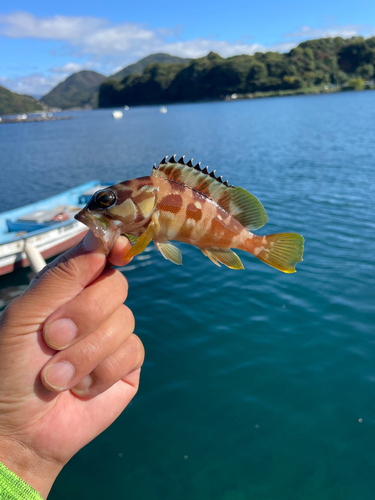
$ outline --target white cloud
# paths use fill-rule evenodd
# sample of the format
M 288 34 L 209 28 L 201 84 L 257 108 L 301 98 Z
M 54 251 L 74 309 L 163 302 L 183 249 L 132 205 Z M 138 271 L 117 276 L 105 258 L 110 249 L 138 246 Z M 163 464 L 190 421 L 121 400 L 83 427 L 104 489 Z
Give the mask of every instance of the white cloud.
M 83 39 L 85 36 L 89 35 L 92 31 L 99 30 L 108 25 L 108 21 L 104 19 L 88 17 L 58 16 L 46 17 L 38 18 L 30 13 L 18 11 L 13 13 L 0 15 L 0 34 L 4 35 L 10 38 L 25 38 L 44 39 L 66 41 L 73 43 Z
M 69 44 L 77 57 L 87 55 L 97 61 L 104 57 L 118 61 L 120 56 L 123 60 L 133 62 L 138 58 L 157 52 L 167 52 L 184 57 L 200 57 L 211 51 L 216 51 L 224 57 L 245 53 L 252 54 L 256 51 L 273 50 L 288 50 L 300 40 L 328 36 L 336 36 L 349 37 L 358 35 L 369 36 L 375 34 L 375 27 L 368 25 L 351 25 L 341 26 L 333 24 L 322 28 L 313 28 L 309 26 L 303 26 L 294 32 L 285 34 L 284 38 L 295 40 L 267 47 L 254 43 L 247 43 L 248 36 L 236 42 L 231 42 L 214 38 L 199 38 L 191 40 L 181 40 L 181 25 L 174 28 L 160 28 L 153 30 L 142 24 L 130 23 L 111 24 L 108 19 L 79 16 L 65 16 L 37 17 L 27 12 L 18 11 L 8 14 L 0 14 L 0 35 L 12 38 L 28 38 L 61 41 Z
M 81 63 L 78 63 L 70 62 L 62 66 L 56 66 L 52 67 L 49 71 L 52 73 L 64 75 L 68 75 L 79 71 L 86 70 L 90 70 L 94 68 L 95 66 L 93 62 L 88 62 L 80 64 Z
M 5 87 L 19 94 L 25 94 L 40 97 L 47 93 L 61 81 L 61 75 L 44 75 L 37 73 L 32 74 L 15 78 L 10 78 L 0 77 L 0 85 Z
M 258 51 L 265 51 L 267 47 L 255 43 L 249 44 L 239 41 L 233 43 L 226 41 L 222 41 L 214 39 L 209 39 L 200 38 L 189 41 L 180 41 L 169 43 L 160 43 L 158 51 L 170 53 L 183 57 L 195 58 L 204 56 L 211 51 L 218 53 L 223 57 L 228 57 L 241 54 L 253 54 Z
M 134 62 L 140 58 L 155 52 L 166 52 L 183 57 L 189 57 L 193 58 L 205 55 L 210 51 L 214 51 L 225 57 L 244 53 L 251 54 L 257 51 L 274 50 L 284 51 L 288 50 L 301 40 L 326 36 L 338 36 L 349 37 L 357 35 L 369 36 L 375 33 L 375 27 L 363 25 L 349 25 L 343 26 L 333 25 L 322 28 L 314 28 L 307 26 L 303 26 L 293 33 L 289 33 L 283 36 L 290 41 L 267 47 L 254 43 L 248 43 L 245 37 L 238 41 L 234 42 L 212 38 L 198 38 L 191 40 L 181 40 L 181 33 L 182 29 L 180 25 L 173 28 L 160 28 L 153 30 L 143 24 L 129 23 L 112 24 L 108 19 L 79 16 L 63 16 L 37 17 L 27 12 L 14 12 L 0 16 L 0 35 L 12 38 L 30 38 L 44 40 L 53 40 L 67 43 L 71 47 L 71 52 L 76 58 L 87 56 L 98 65 L 105 57 L 109 66 L 115 67 Z
M 0 35 L 12 38 L 30 38 L 42 40 L 52 40 L 70 43 L 75 55 L 87 55 L 96 60 L 105 57 L 118 63 L 120 57 L 126 61 L 132 62 L 151 53 L 160 52 L 167 52 L 184 57 L 199 57 L 205 55 L 211 50 L 216 51 L 225 57 L 242 53 L 251 54 L 258 50 L 266 50 L 262 45 L 240 41 L 234 43 L 213 38 L 202 38 L 186 41 L 180 39 L 181 31 L 181 25 L 174 28 L 160 28 L 154 31 L 144 25 L 132 23 L 111 24 L 108 20 L 102 18 L 57 16 L 39 18 L 27 12 L 16 12 L 0 16 Z
M 285 38 L 289 38 L 303 40 L 326 37 L 336 37 L 349 38 L 355 36 L 362 36 L 367 37 L 375 34 L 375 26 L 366 25 L 350 24 L 343 26 L 334 24 L 321 28 L 313 28 L 309 26 L 302 26 L 297 31 L 283 35 Z

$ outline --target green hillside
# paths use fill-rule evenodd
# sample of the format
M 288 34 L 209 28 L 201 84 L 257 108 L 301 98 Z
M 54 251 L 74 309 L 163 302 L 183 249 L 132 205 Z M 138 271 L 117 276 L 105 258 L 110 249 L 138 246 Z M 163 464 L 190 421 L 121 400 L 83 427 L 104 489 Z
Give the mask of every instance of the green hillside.
M 63 109 L 78 107 L 80 108 L 89 107 L 87 108 L 97 107 L 97 99 L 99 86 L 106 78 L 105 76 L 93 71 L 84 70 L 73 74 L 64 81 L 59 84 L 47 94 L 41 98 L 41 101 L 51 107 L 57 107 Z
M 197 101 L 226 99 L 235 93 L 237 98 L 276 95 L 357 89 L 366 87 L 373 88 L 375 75 L 375 37 L 369 38 L 355 37 L 348 39 L 337 37 L 306 41 L 287 53 L 270 52 L 236 56 L 225 59 L 214 53 L 184 64 L 175 64 L 155 63 L 147 66 L 142 75 L 128 75 L 120 81 L 107 80 L 101 84 L 99 94 L 99 106 L 103 107 Z
M 24 95 L 20 95 L 0 86 L 0 115 L 13 114 L 26 113 L 34 111 L 38 111 L 47 109 L 47 107 L 41 102 L 34 98 L 30 96 Z
M 186 59 L 171 55 L 163 53 L 155 53 L 144 58 L 140 60 L 136 63 L 130 65 L 124 68 L 118 72 L 108 78 L 108 80 L 121 80 L 128 76 L 132 74 L 142 75 L 143 71 L 149 64 L 156 63 L 172 64 L 185 63 L 190 62 L 191 59 Z

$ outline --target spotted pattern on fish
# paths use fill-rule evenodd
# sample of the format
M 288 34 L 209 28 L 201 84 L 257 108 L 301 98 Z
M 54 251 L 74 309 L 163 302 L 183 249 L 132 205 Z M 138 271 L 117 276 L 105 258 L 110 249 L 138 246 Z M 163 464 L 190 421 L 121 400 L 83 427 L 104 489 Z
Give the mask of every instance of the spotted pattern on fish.
M 177 214 L 181 209 L 183 204 L 183 200 L 181 195 L 179 194 L 168 194 L 168 195 L 164 197 L 158 202 L 158 206 L 159 210 L 174 213 L 172 214 Z
M 193 219 L 197 222 L 198 221 L 202 218 L 202 213 L 201 206 L 202 206 L 200 202 L 196 202 L 194 203 L 189 203 L 186 209 L 186 218 L 189 219 Z

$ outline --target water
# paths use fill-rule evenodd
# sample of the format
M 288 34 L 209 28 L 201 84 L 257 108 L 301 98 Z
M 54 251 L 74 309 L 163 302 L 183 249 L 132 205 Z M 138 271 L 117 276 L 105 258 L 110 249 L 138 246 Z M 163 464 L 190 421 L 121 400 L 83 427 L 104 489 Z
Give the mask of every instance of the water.
M 147 351 L 139 393 L 124 414 L 103 434 L 72 459 L 56 481 L 50 499 L 203 500 L 366 500 L 375 497 L 375 266 L 374 262 L 375 134 L 375 91 L 332 95 L 289 97 L 240 102 L 168 106 L 168 114 L 160 114 L 157 107 L 134 108 L 125 113 L 122 120 L 113 120 L 109 110 L 74 113 L 74 121 L 0 126 L 0 151 L 2 179 L 1 211 L 40 199 L 93 178 L 123 179 L 150 174 L 152 164 L 173 153 L 207 164 L 234 184 L 248 188 L 265 206 L 270 220 L 260 234 L 282 231 L 299 231 L 306 239 L 305 256 L 295 275 L 284 275 L 241 251 L 246 271 L 237 272 L 215 266 L 195 248 L 181 244 L 185 266 L 178 267 L 164 260 L 152 246 L 124 271 L 131 285 L 128 303 L 136 316 L 136 330 Z M 0 292 L 10 294 L 27 283 L 27 271 L 0 278 Z

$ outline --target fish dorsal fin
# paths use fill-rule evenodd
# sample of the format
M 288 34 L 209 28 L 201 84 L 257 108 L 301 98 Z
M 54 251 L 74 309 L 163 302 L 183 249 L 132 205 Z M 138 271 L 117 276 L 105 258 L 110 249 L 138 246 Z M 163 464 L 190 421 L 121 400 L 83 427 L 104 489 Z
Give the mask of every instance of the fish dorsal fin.
M 191 159 L 187 164 L 182 156 L 177 162 L 174 155 L 168 162 L 166 156 L 158 166 L 154 165 L 153 169 L 152 176 L 170 180 L 191 188 L 217 203 L 221 207 L 230 214 L 245 227 L 251 230 L 259 229 L 267 222 L 268 218 L 262 205 L 257 198 L 243 188 L 230 186 L 227 181 L 223 182 L 222 177 L 216 177 L 215 170 L 209 173 L 207 167 L 202 169 L 200 163 L 194 166 Z

